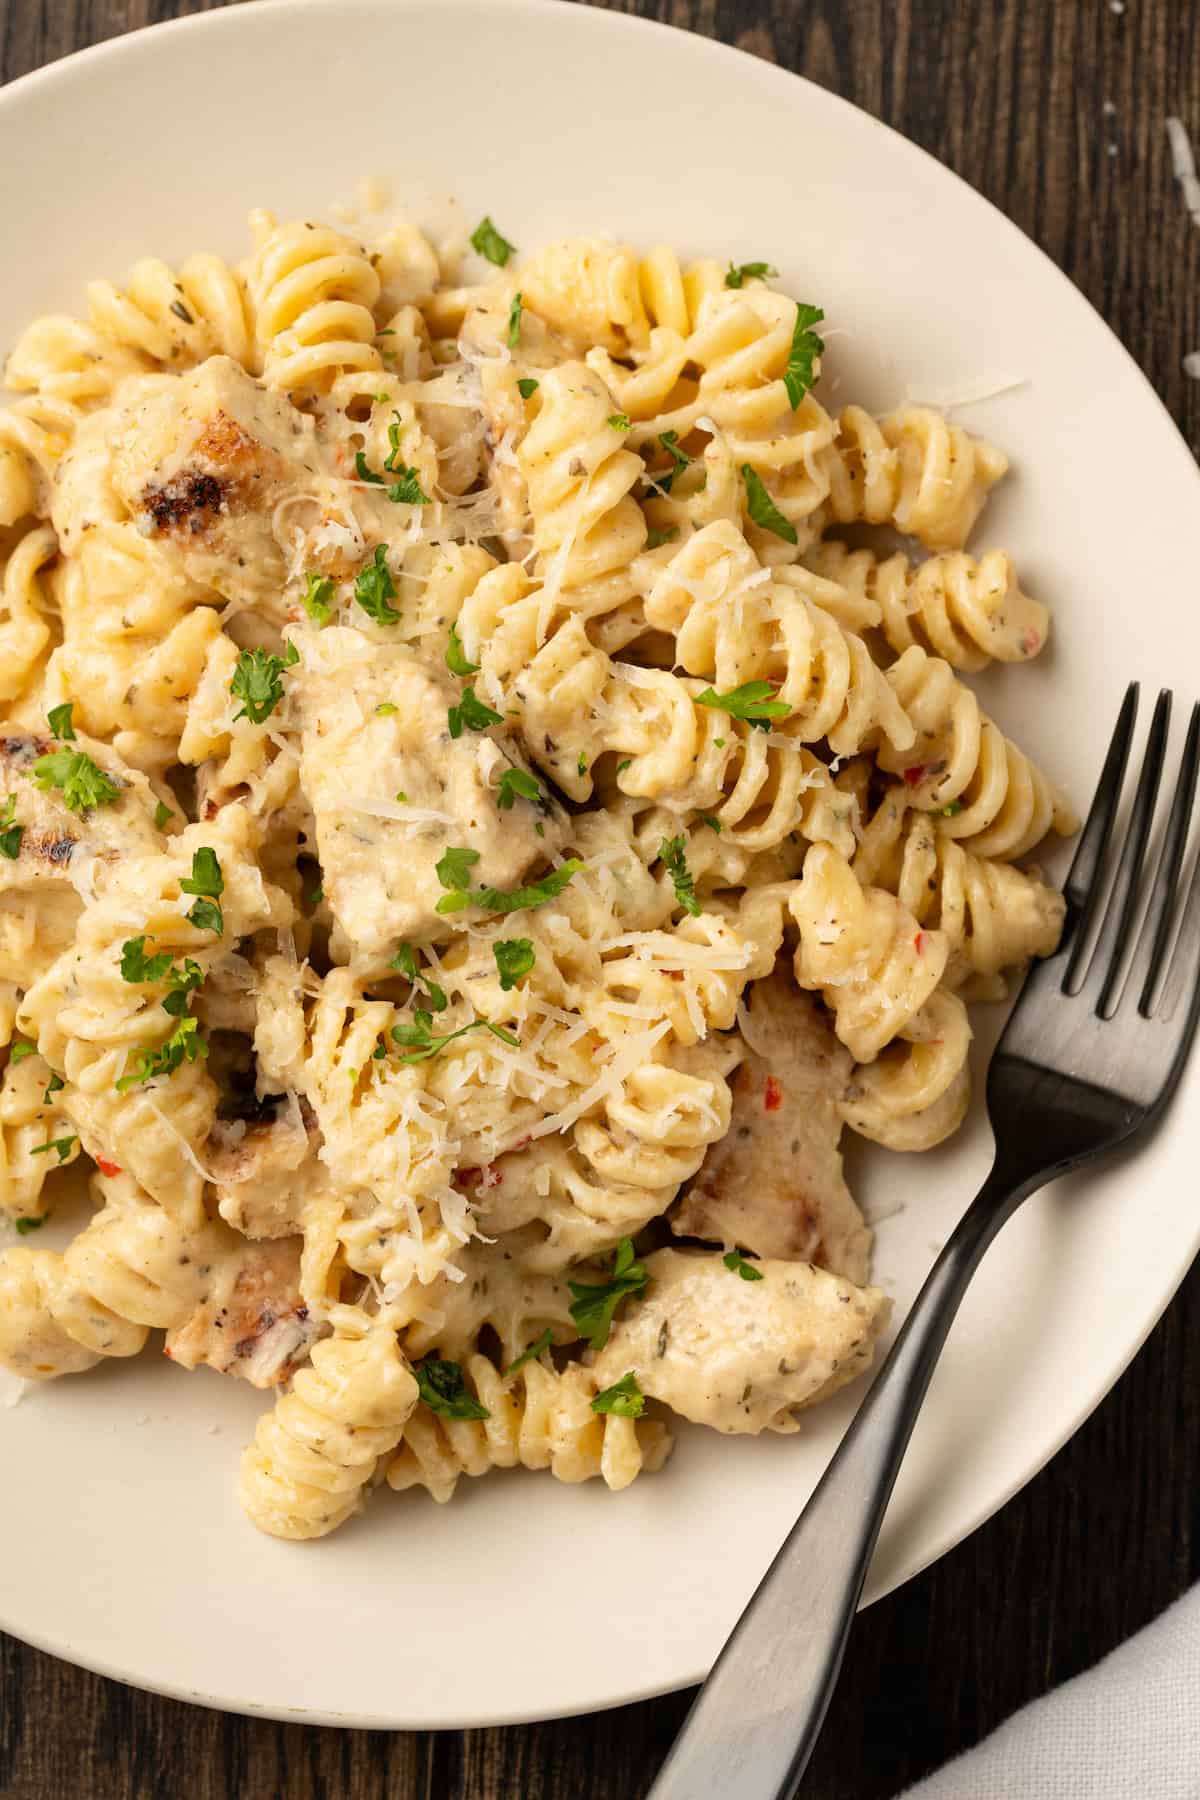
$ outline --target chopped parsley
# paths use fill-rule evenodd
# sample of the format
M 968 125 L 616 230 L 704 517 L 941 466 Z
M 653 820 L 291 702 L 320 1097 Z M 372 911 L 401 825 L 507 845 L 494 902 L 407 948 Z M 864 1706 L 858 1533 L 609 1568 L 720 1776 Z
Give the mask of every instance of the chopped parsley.
M 647 551 L 652 551 L 676 540 L 680 534 L 680 529 L 677 524 L 663 529 L 651 529 L 648 534 L 645 547 Z
M 663 839 L 660 845 L 659 856 L 672 880 L 677 901 L 691 916 L 700 916 L 702 909 L 694 890 L 694 881 L 686 860 L 686 836 L 681 834 L 673 838 Z
M 616 772 L 618 776 L 632 766 L 633 757 L 627 757 L 618 762 Z
M 294 644 L 288 640 L 283 657 L 278 657 L 260 648 L 240 651 L 230 685 L 230 694 L 242 702 L 233 722 L 245 717 L 255 724 L 263 724 L 283 697 L 282 673 L 299 662 L 299 654 Z
M 334 613 L 335 585 L 331 579 L 312 572 L 306 572 L 306 591 L 301 597 L 304 612 L 321 628 L 325 628 L 331 621 Z
M 403 426 L 399 411 L 394 409 L 392 420 L 388 426 L 389 453 L 384 463 L 385 472 L 397 476 L 397 481 L 389 487 L 388 497 L 391 502 L 419 505 L 429 504 L 429 497 L 421 488 L 418 471 L 402 461 L 401 435 Z
M 519 1356 L 502 1371 L 502 1379 L 506 1380 L 512 1377 L 530 1362 L 537 1359 L 551 1347 L 554 1341 L 552 1328 L 547 1328 L 540 1336 L 531 1343 L 527 1347 Z
M 736 1248 L 726 1253 L 722 1259 L 724 1265 L 729 1271 L 737 1273 L 744 1281 L 751 1282 L 764 1280 L 763 1272 L 744 1257 Z
M 64 1162 L 78 1140 L 77 1134 L 71 1134 L 59 1138 L 50 1140 L 43 1144 L 31 1148 L 30 1155 L 37 1155 L 44 1154 L 52 1150 L 56 1152 L 60 1164 Z
M 375 708 L 375 715 L 382 717 L 393 715 L 399 710 L 394 703 L 388 702 L 379 703 Z
M 18 1038 L 13 1040 L 9 1050 L 9 1066 L 14 1066 L 29 1056 L 37 1054 L 37 1046 L 28 1039 Z
M 381 543 L 375 549 L 372 559 L 363 566 L 355 579 L 354 596 L 357 603 L 364 612 L 382 626 L 398 623 L 401 614 L 388 603 L 396 597 L 396 591 L 386 558 L 386 547 Z
M 420 1398 L 431 1411 L 443 1417 L 462 1420 L 485 1419 L 491 1416 L 489 1410 L 467 1388 L 462 1368 L 458 1363 L 430 1357 L 415 1365 L 413 1369 L 418 1385 Z
M 223 874 L 216 853 L 211 847 L 204 846 L 194 852 L 191 878 L 181 878 L 180 887 L 183 893 L 199 896 L 185 916 L 200 929 L 212 930 L 218 936 L 223 935 L 224 923 L 222 910 L 217 902 L 224 889 Z
M 0 855 L 9 860 L 16 860 L 20 853 L 24 827 L 15 822 L 16 796 L 11 794 L 0 810 Z
M 207 1054 L 208 1045 L 199 1034 L 199 1021 L 189 1014 L 180 1018 L 168 1038 L 156 1048 L 144 1046 L 132 1052 L 132 1068 L 115 1083 L 118 1091 L 125 1092 L 158 1076 L 173 1074 L 185 1061 L 193 1063 Z
M 51 1071 L 50 1077 L 45 1086 L 44 1090 L 43 1103 L 51 1094 L 62 1090 L 65 1085 L 64 1079 L 55 1072 Z
M 432 1032 L 432 1013 L 419 1008 L 414 1011 L 414 1024 L 397 1024 L 391 1031 L 392 1040 L 410 1052 L 399 1059 L 402 1064 L 411 1065 L 430 1059 L 455 1040 L 479 1029 L 484 1029 L 511 1047 L 519 1048 L 519 1040 L 511 1033 L 490 1021 L 477 1017 L 466 1025 L 448 1033 L 437 1035 Z
M 723 829 L 720 820 L 711 814 L 701 813 L 699 816 L 702 824 L 714 832 L 719 835 Z
M 532 970 L 535 964 L 536 954 L 532 941 L 526 938 L 511 939 L 494 942 L 493 951 L 502 991 L 508 992 L 514 988 L 520 980 Z
M 662 493 L 669 493 L 677 477 L 689 467 L 692 460 L 679 448 L 679 437 L 677 431 L 671 430 L 659 436 L 659 444 L 666 451 L 672 462 L 673 466 L 670 472 L 660 477 L 650 477 L 654 484 Z
M 577 774 L 581 777 L 587 773 L 589 765 L 587 754 L 581 751 L 577 760 Z
M 751 681 L 724 693 L 717 693 L 711 686 L 696 696 L 697 704 L 723 711 L 750 724 L 753 728 L 768 731 L 772 720 L 788 717 L 790 710 L 787 704 L 775 698 L 777 691 L 768 681 Z
M 482 731 L 495 724 L 503 723 L 503 716 L 478 699 L 472 686 L 468 685 L 463 691 L 460 702 L 448 709 L 447 717 L 449 732 L 452 739 L 458 739 L 465 728 L 475 731 Z
M 631 423 L 629 415 L 623 412 L 619 412 L 607 417 L 607 423 L 610 427 L 618 431 L 625 432 L 630 429 Z
M 452 623 L 449 629 L 448 641 L 444 654 L 444 661 L 449 671 L 459 677 L 468 677 L 479 672 L 480 665 L 471 662 L 465 654 L 456 624 Z
M 501 267 L 506 266 L 516 247 L 505 239 L 495 226 L 489 216 L 486 215 L 471 235 L 470 242 L 473 248 L 496 266 Z
M 724 286 L 729 289 L 740 289 L 749 279 L 763 280 L 778 276 L 778 270 L 767 262 L 753 261 L 735 265 L 731 260 L 724 279 Z
M 533 378 L 526 377 L 518 379 L 517 386 L 522 399 L 528 400 L 539 387 L 539 382 Z
M 480 859 L 479 852 L 463 847 L 449 847 L 435 866 L 440 884 L 445 888 L 464 892 L 470 884 L 470 870 Z
M 811 328 L 824 319 L 823 309 L 807 303 L 798 303 L 796 316 L 784 381 L 789 400 L 793 410 L 797 409 L 816 379 L 814 364 L 825 348 L 822 338 Z
M 563 863 L 540 881 L 512 890 L 501 890 L 487 885 L 467 892 L 465 885 L 443 881 L 443 885 L 453 887 L 455 891 L 444 895 L 434 910 L 443 915 L 458 912 L 471 905 L 476 905 L 486 911 L 504 914 L 538 907 L 559 895 L 584 865 L 579 859 L 572 858 Z M 471 853 L 476 861 L 477 854 Z
M 600 1414 L 612 1414 L 627 1418 L 637 1418 L 642 1416 L 645 1410 L 645 1397 L 639 1385 L 634 1371 L 629 1371 L 624 1377 L 597 1395 L 591 1402 L 591 1410 Z
M 154 825 L 160 830 L 164 829 L 168 821 L 174 817 L 173 810 L 160 800 L 156 805 L 154 815 Z
M 627 1237 L 621 1240 L 615 1251 L 610 1280 L 600 1284 L 567 1283 L 574 1298 L 569 1309 L 581 1335 L 595 1351 L 606 1345 L 617 1309 L 626 1296 L 643 1293 L 650 1280 L 645 1264 L 635 1259 L 632 1240 Z
M 49 710 L 47 716 L 50 728 L 55 738 L 61 741 L 75 741 L 76 735 L 73 725 L 73 702 L 65 702 Z
M 782 539 L 794 545 L 798 542 L 796 529 L 776 506 L 762 480 L 750 464 L 742 464 L 741 472 L 747 495 L 747 510 L 752 521 Z
M 940 809 L 940 816 L 951 818 L 956 816 L 964 810 L 963 803 L 959 800 L 953 800 L 944 807 Z
M 46 1221 L 46 1215 L 32 1217 L 18 1217 L 14 1222 L 18 1235 L 25 1236 L 41 1228 Z
M 402 942 L 399 946 L 396 954 L 389 963 L 389 967 L 406 976 L 414 985 L 420 983 L 425 989 L 426 1006 L 430 1012 L 442 1012 L 448 1007 L 448 1000 L 444 990 L 430 979 L 420 968 L 414 948 L 410 944 Z
M 502 774 L 498 788 L 497 805 L 500 810 L 510 810 L 517 796 L 534 802 L 542 802 L 543 794 L 538 782 L 530 773 L 520 768 L 510 767 Z
M 324 891 L 323 884 L 319 882 L 305 894 L 305 902 L 310 912 L 315 910 L 324 899 Z
M 146 936 L 143 934 L 125 941 L 122 947 L 120 966 L 121 978 L 128 983 L 147 983 L 163 979 L 172 967 L 173 957 L 169 951 L 156 953 L 148 958 L 145 953 Z
M 518 291 L 514 296 L 511 304 L 508 319 L 506 337 L 509 348 L 515 348 L 519 341 L 522 321 L 523 303 L 522 293 Z
M 111 804 L 120 797 L 120 787 L 85 753 L 62 748 L 39 758 L 32 766 L 32 776 L 40 790 L 61 789 L 64 803 L 70 811 L 80 815 L 100 806 Z

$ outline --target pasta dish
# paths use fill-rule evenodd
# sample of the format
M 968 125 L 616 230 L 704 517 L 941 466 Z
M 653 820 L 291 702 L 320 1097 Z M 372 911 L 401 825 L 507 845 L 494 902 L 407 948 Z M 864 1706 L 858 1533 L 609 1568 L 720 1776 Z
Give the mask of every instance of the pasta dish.
M 459 260 L 402 225 L 365 246 L 338 228 L 258 214 L 244 265 L 203 254 L 88 285 L 86 315 L 38 318 L 11 349 L 0 445 L 0 1132 L 0 1364 L 30 1381 L 82 1373 L 165 1332 L 166 1356 L 276 1390 L 241 1461 L 240 1499 L 254 1524 L 286 1539 L 326 1535 L 383 1485 L 449 1500 L 460 1478 L 514 1465 L 620 1488 L 667 1460 L 671 1415 L 730 1434 L 797 1431 L 803 1412 L 867 1369 L 891 1307 L 871 1278 L 871 1232 L 842 1175 L 843 1128 L 903 1153 L 930 1149 L 956 1130 L 968 1105 L 969 1002 L 1000 998 L 1013 971 L 1057 946 L 1064 904 L 1027 858 L 1076 821 L 1052 783 L 983 711 L 965 675 L 1037 656 L 1050 624 L 1002 549 L 965 549 L 1006 456 L 927 407 L 829 412 L 819 398 L 823 312 L 775 289 L 772 271 L 579 238 L 522 257 L 488 218 Z M 36 1241 L 75 1164 L 92 1211 L 62 1252 Z

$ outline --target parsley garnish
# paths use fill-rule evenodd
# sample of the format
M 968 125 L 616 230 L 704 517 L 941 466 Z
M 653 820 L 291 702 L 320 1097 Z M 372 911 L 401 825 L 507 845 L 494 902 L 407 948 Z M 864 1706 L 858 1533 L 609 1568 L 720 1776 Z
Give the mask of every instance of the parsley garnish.
M 16 804 L 16 796 L 11 794 L 0 810 L 0 855 L 9 860 L 16 860 L 19 856 L 24 829 L 22 825 L 14 823 Z
M 483 731 L 492 725 L 502 723 L 503 716 L 478 699 L 472 686 L 467 686 L 463 691 L 460 702 L 448 709 L 447 719 L 451 739 L 458 739 L 462 734 L 464 727 L 477 731 Z
M 644 1264 L 636 1260 L 631 1239 L 627 1237 L 621 1240 L 616 1248 L 610 1280 L 601 1284 L 568 1283 L 573 1299 L 569 1309 L 582 1337 L 586 1339 L 592 1349 L 600 1350 L 607 1342 L 617 1308 L 626 1296 L 643 1293 L 648 1284 L 649 1276 Z
M 519 1047 L 519 1040 L 511 1033 L 490 1021 L 478 1017 L 464 1026 L 442 1035 L 432 1034 L 432 1013 L 423 1009 L 415 1009 L 413 1025 L 401 1024 L 392 1027 L 391 1036 L 396 1043 L 409 1049 L 409 1053 L 399 1059 L 402 1064 L 409 1065 L 430 1059 L 454 1040 L 477 1030 L 484 1029 L 512 1047 Z
M 394 703 L 388 702 L 384 702 L 377 705 L 374 710 L 376 716 L 390 716 L 396 713 L 398 709 Z
M 962 801 L 957 800 L 953 800 L 940 810 L 940 816 L 949 818 L 954 817 L 961 813 L 964 809 Z
M 65 1086 L 64 1079 L 52 1070 L 44 1091 L 44 1102 L 51 1094 L 62 1090 Z
M 725 288 L 740 289 L 746 280 L 751 279 L 764 280 L 778 276 L 778 270 L 766 262 L 755 261 L 734 265 L 731 260 L 724 281 Z
M 132 1052 L 133 1064 L 131 1071 L 116 1081 L 117 1091 L 124 1092 L 136 1085 L 143 1084 L 160 1075 L 171 1075 L 185 1060 L 191 1064 L 207 1054 L 208 1045 L 199 1034 L 199 1021 L 191 1014 L 181 1017 L 168 1038 L 158 1048 L 142 1047 Z
M 386 547 L 381 544 L 376 547 L 371 561 L 365 564 L 355 579 L 354 596 L 358 605 L 379 624 L 390 625 L 399 621 L 400 613 L 388 604 L 397 594 L 386 559 Z
M 797 544 L 798 540 L 795 528 L 777 508 L 763 482 L 750 464 L 742 464 L 741 471 L 746 491 L 748 512 L 752 521 L 791 544 Z
M 154 823 L 157 829 L 162 830 L 170 819 L 174 817 L 173 810 L 160 800 L 156 805 L 154 815 Z
M 672 430 L 660 435 L 658 442 L 671 458 L 673 467 L 669 474 L 659 477 L 650 478 L 662 493 L 669 493 L 677 477 L 690 466 L 692 460 L 679 447 L 679 437 L 676 431 Z
M 441 1416 L 453 1419 L 485 1419 L 491 1416 L 489 1410 L 467 1389 L 461 1366 L 457 1362 L 428 1358 L 414 1366 L 413 1372 L 417 1380 L 420 1398 L 430 1410 Z
M 825 317 L 822 309 L 806 303 L 798 303 L 796 316 L 784 381 L 789 400 L 793 410 L 797 409 L 815 381 L 814 360 L 824 351 L 824 341 L 811 328 Z
M 81 815 L 97 807 L 115 802 L 120 796 L 120 787 L 85 753 L 64 748 L 41 756 L 32 766 L 32 776 L 40 790 L 48 791 L 52 788 L 61 789 L 64 803 L 71 811 Z
M 397 481 L 389 487 L 388 497 L 391 502 L 418 505 L 429 504 L 429 497 L 421 488 L 418 471 L 401 460 L 402 447 L 400 439 L 403 426 L 399 412 L 394 409 L 392 422 L 388 426 L 389 453 L 384 463 L 385 471 L 398 477 Z
M 507 241 L 494 225 L 489 216 L 485 216 L 471 236 L 470 241 L 474 249 L 495 265 L 504 268 L 515 251 L 515 246 Z
M 519 393 L 523 399 L 528 400 L 539 387 L 539 383 L 535 378 L 520 378 L 517 383 Z
M 444 654 L 445 664 L 451 673 L 460 677 L 467 677 L 479 672 L 480 665 L 470 662 L 465 653 L 456 626 L 453 622 L 449 629 L 448 642 Z
M 219 936 L 223 935 L 224 924 L 222 910 L 217 902 L 224 889 L 224 879 L 216 853 L 211 847 L 203 846 L 193 854 L 191 878 L 181 878 L 180 887 L 183 893 L 200 896 L 185 915 L 198 928 L 212 931 Z
M 612 428 L 618 431 L 624 432 L 629 430 L 631 423 L 629 415 L 623 412 L 618 412 L 608 417 L 607 424 Z
M 465 891 L 465 885 L 443 881 L 444 886 L 454 887 L 456 891 L 443 896 L 434 909 L 443 915 L 460 911 L 470 905 L 476 905 L 487 911 L 504 914 L 539 907 L 562 892 L 576 873 L 585 867 L 580 860 L 571 858 L 538 882 L 507 891 L 486 885 L 472 891 Z
M 614 1414 L 621 1417 L 632 1418 L 641 1417 L 645 1410 L 645 1397 L 639 1385 L 634 1371 L 629 1371 L 621 1380 L 599 1393 L 591 1402 L 591 1410 L 601 1414 Z
M 751 681 L 724 693 L 717 693 L 711 686 L 696 696 L 696 703 L 725 712 L 748 723 L 754 728 L 766 731 L 770 730 L 771 720 L 789 717 L 790 710 L 787 704 L 775 698 L 777 691 L 768 681 Z
M 16 1232 L 21 1236 L 25 1236 L 41 1228 L 46 1221 L 47 1214 L 35 1217 L 20 1217 L 14 1221 Z
M 522 321 L 523 301 L 522 293 L 518 291 L 514 296 L 510 308 L 507 326 L 507 343 L 510 348 L 515 348 L 519 341 Z
M 577 761 L 577 774 L 581 777 L 586 774 L 589 766 L 588 758 L 585 752 L 580 751 Z
M 726 1253 L 723 1257 L 723 1264 L 729 1270 L 736 1273 L 745 1281 L 752 1282 L 764 1279 L 762 1271 L 742 1256 L 736 1248 Z
M 170 952 L 159 952 L 149 957 L 145 955 L 146 936 L 143 934 L 125 941 L 122 947 L 120 969 L 123 980 L 128 983 L 147 983 L 163 979 L 172 966 L 173 958 Z
M 172 1016 L 181 1017 L 187 1014 L 190 994 L 202 984 L 205 977 L 200 965 L 190 958 L 185 958 L 182 968 L 172 967 L 167 975 L 169 992 L 162 998 L 162 1007 Z
M 428 1007 L 431 1012 L 440 1012 L 446 1009 L 448 1002 L 445 992 L 420 969 L 414 948 L 407 943 L 400 943 L 396 954 L 390 962 L 389 967 L 404 975 L 414 984 L 421 983 L 425 988 Z
M 49 710 L 47 716 L 50 728 L 55 738 L 61 741 L 75 741 L 76 735 L 73 725 L 73 702 L 65 702 Z
M 532 941 L 524 938 L 501 940 L 493 944 L 493 952 L 499 975 L 501 990 L 507 992 L 514 988 L 520 979 L 530 972 L 535 965 L 536 955 Z
M 256 724 L 263 724 L 283 697 L 282 672 L 299 662 L 299 653 L 289 640 L 282 658 L 258 648 L 240 651 L 230 685 L 230 695 L 241 700 L 242 705 L 234 716 L 234 722 L 244 717 Z
M 645 547 L 647 551 L 651 551 L 676 540 L 680 534 L 680 527 L 675 525 L 664 529 L 651 529 L 648 534 Z
M 29 1056 L 37 1053 L 37 1048 L 35 1044 L 27 1039 L 18 1038 L 12 1041 L 9 1052 L 9 1066 L 14 1066 Z
M 449 847 L 435 866 L 439 882 L 444 888 L 463 891 L 469 887 L 470 877 L 469 871 L 480 859 L 479 852 L 463 847 Z
M 324 889 L 322 883 L 318 883 L 305 894 L 305 902 L 310 911 L 314 911 L 324 899 Z
M 50 1140 L 43 1144 L 32 1148 L 30 1154 L 35 1155 L 43 1154 L 52 1150 L 56 1152 L 60 1164 L 65 1161 L 72 1148 L 78 1141 L 77 1134 L 71 1134 L 56 1139 Z
M 694 881 L 686 860 L 686 836 L 681 834 L 673 838 L 663 839 L 660 845 L 659 856 L 672 880 L 677 901 L 691 916 L 700 916 L 702 909 L 694 890 Z
M 535 1340 L 511 1363 L 502 1372 L 502 1379 L 508 1380 L 530 1362 L 536 1359 L 553 1345 L 553 1328 L 548 1328 Z
M 541 788 L 535 778 L 525 770 L 510 766 L 502 775 L 498 786 L 497 805 L 500 810 L 507 810 L 511 809 L 517 796 L 539 803 L 543 797 Z
M 616 772 L 618 776 L 632 766 L 633 757 L 627 757 L 618 762 Z
M 702 823 L 714 832 L 719 835 L 723 829 L 720 820 L 711 814 L 701 813 L 699 816 Z
M 306 591 L 301 597 L 304 612 L 321 628 L 325 628 L 331 621 L 334 613 L 334 598 L 335 590 L 333 581 L 314 572 L 306 572 Z

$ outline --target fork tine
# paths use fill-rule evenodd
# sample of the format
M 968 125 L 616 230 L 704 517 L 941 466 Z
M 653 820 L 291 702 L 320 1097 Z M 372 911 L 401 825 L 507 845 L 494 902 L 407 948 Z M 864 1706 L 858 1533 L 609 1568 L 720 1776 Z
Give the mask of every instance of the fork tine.
M 1200 1006 L 1200 855 L 1198 855 L 1189 887 L 1188 895 L 1162 999 L 1157 1016 L 1167 1021 L 1174 1018 L 1182 1002 L 1186 1000 L 1190 1008 L 1190 1024 L 1186 1027 L 1183 1042 L 1185 1046 L 1194 1027 L 1197 1010 Z M 1197 730 L 1200 711 L 1198 707 L 1193 715 L 1193 728 Z
M 1168 818 L 1167 830 L 1135 957 L 1129 972 L 1129 990 L 1139 994 L 1139 1010 L 1145 1018 L 1154 1015 L 1153 997 L 1161 977 L 1170 940 L 1177 891 L 1191 821 L 1200 762 L 1200 704 L 1192 710 L 1186 742 Z
M 1163 764 L 1171 711 L 1171 693 L 1161 689 L 1149 731 L 1129 821 L 1105 915 L 1082 987 L 1103 983 L 1096 1009 L 1101 1017 L 1110 1018 L 1118 1006 L 1124 985 L 1121 979 L 1122 949 L 1129 944 L 1138 903 L 1139 884 L 1154 815 Z
M 1102 867 L 1123 782 L 1138 709 L 1139 683 L 1131 682 L 1126 692 L 1087 819 L 1064 888 L 1069 920 L 1075 921 L 1086 909 L 1089 896 L 1095 892 L 1097 875 Z

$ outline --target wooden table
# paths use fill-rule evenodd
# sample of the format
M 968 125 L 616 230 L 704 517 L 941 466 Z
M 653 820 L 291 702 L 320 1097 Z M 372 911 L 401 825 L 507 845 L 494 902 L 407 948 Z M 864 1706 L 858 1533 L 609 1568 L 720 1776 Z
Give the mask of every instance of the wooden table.
M 1200 9 L 1186 0 L 680 0 L 613 0 L 617 8 L 692 28 L 778 62 L 850 98 L 930 150 L 998 204 L 1065 269 L 1130 348 L 1195 448 L 1200 448 L 1200 385 L 1181 372 L 1183 353 L 1200 345 L 1200 232 L 1189 225 L 1172 179 L 1163 119 L 1177 112 L 1200 134 Z M 806 1800 L 880 1800 L 981 1736 L 1021 1704 L 1086 1667 L 1149 1619 L 1200 1575 L 1200 1270 L 1196 1271 L 1111 1397 L 1041 1476 L 970 1540 L 862 1618 L 805 1792 Z M 440 1735 L 357 1733 L 244 1720 L 137 1693 L 0 1638 L 0 1800 L 460 1800 L 633 1800 L 644 1793 L 687 1707 L 686 1695 L 546 1726 Z M 199 0 L 0 0 L 0 75 L 4 80 L 121 31 L 207 7 Z M 1121 465 L 1138 447 L 1113 443 L 1111 492 L 1097 497 L 1097 529 L 1120 529 Z M 961 273 L 964 291 L 988 276 L 974 268 Z

